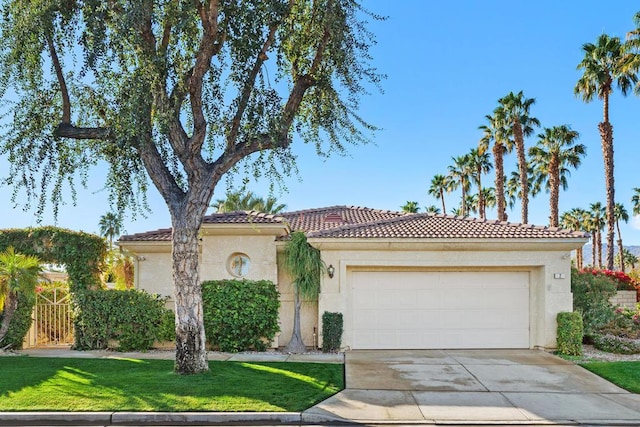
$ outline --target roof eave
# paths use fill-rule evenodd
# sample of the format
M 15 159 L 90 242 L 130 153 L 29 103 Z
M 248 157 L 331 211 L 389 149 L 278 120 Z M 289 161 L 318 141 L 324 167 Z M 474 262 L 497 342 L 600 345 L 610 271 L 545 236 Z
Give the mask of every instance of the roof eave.
M 347 249 L 368 250 L 428 250 L 455 251 L 459 250 L 468 251 L 472 250 L 479 251 L 496 251 L 513 250 L 546 251 L 551 250 L 570 251 L 581 247 L 590 240 L 582 237 L 562 238 L 441 238 L 434 239 L 424 238 L 311 238 L 307 239 L 311 245 L 321 250 L 343 250 Z

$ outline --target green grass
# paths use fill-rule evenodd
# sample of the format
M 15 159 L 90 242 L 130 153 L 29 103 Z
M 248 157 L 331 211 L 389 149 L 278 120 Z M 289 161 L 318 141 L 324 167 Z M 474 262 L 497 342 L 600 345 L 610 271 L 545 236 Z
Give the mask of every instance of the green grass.
M 0 411 L 223 411 L 227 412 L 264 411 L 301 411 L 323 400 L 344 388 L 343 366 L 339 364 L 295 363 L 284 362 L 272 363 L 209 362 L 210 372 L 191 376 L 181 376 L 173 373 L 173 361 L 166 360 L 0 357 Z
M 640 393 L 640 361 L 621 361 L 619 362 L 591 362 L 581 363 L 581 366 L 617 385 L 622 388 L 634 393 Z

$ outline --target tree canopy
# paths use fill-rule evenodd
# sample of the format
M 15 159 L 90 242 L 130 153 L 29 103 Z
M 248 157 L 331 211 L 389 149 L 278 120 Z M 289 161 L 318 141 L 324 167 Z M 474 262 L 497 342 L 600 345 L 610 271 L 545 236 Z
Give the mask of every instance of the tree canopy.
M 198 231 L 218 183 L 226 173 L 244 168 L 246 174 L 275 180 L 295 170 L 295 156 L 290 146 L 295 138 L 314 145 L 319 155 L 344 152 L 346 144 L 366 143 L 375 128 L 358 115 L 361 97 L 380 83 L 382 77 L 371 64 L 370 46 L 376 41 L 366 24 L 369 19 L 381 19 L 351 0 L 272 0 L 167 2 L 158 0 L 87 0 L 83 2 L 3 0 L 0 27 L 0 96 L 15 95 L 8 113 L 13 117 L 6 133 L 1 136 L 0 154 L 8 156 L 11 166 L 5 182 L 14 187 L 14 197 L 21 192 L 42 211 L 50 200 L 55 214 L 66 182 L 86 181 L 91 166 L 105 162 L 109 168 L 106 181 L 114 211 L 120 214 L 128 207 L 143 208 L 149 178 L 167 204 L 172 220 L 172 255 L 176 308 L 176 372 L 188 374 L 207 370 L 198 263 Z

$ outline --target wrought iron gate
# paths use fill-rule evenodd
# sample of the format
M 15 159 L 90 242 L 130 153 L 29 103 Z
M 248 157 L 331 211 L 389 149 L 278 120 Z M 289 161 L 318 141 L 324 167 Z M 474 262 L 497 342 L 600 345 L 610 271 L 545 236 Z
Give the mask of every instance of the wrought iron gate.
M 66 345 L 73 344 L 73 338 L 72 307 L 70 297 L 69 289 L 64 287 L 58 288 L 46 288 L 46 290 L 37 294 L 34 323 L 35 331 L 36 345 Z

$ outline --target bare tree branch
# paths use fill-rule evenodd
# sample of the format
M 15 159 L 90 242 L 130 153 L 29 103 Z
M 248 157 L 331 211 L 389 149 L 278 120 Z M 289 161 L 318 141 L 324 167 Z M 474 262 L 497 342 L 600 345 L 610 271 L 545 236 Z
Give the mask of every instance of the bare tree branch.
M 48 47 L 52 62 L 60 88 L 63 103 L 62 107 L 63 109 L 61 121 L 64 124 L 70 124 L 71 120 L 71 113 L 70 100 L 66 83 L 59 59 L 50 34 L 47 38 Z
M 251 93 L 255 85 L 255 81 L 261 67 L 264 62 L 268 58 L 266 53 L 272 44 L 275 38 L 275 34 L 282 20 L 271 26 L 268 36 L 256 58 L 252 69 L 246 79 L 238 104 L 237 110 L 232 122 L 231 128 L 227 136 L 227 148 L 231 147 L 235 143 L 241 122 L 242 116 L 243 116 L 249 101 Z

